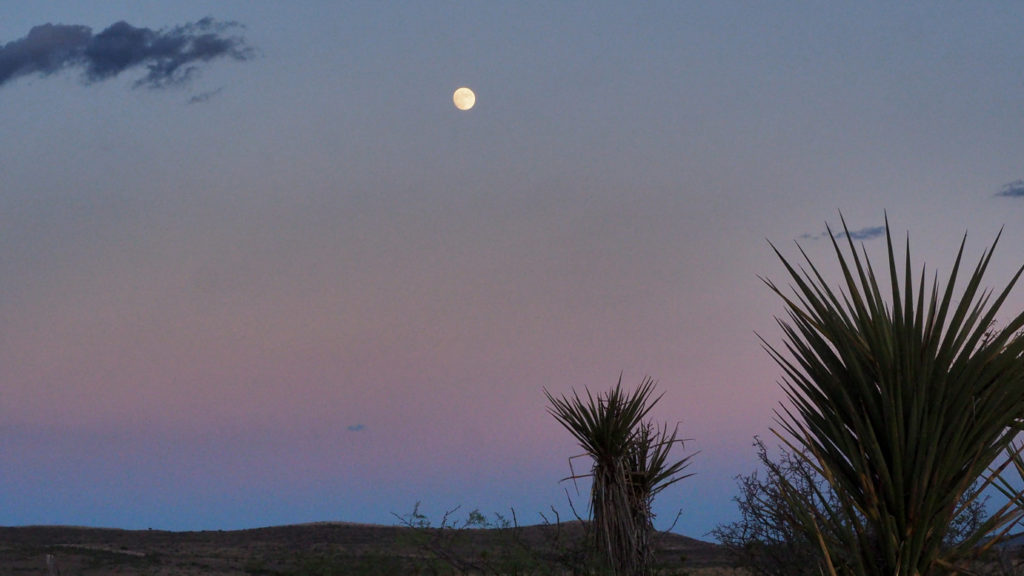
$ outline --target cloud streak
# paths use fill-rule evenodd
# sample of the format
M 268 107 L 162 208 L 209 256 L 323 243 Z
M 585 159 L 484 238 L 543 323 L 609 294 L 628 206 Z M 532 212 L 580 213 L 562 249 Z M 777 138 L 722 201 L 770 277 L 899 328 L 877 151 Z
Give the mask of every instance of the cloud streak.
M 213 90 L 194 95 L 188 100 L 188 104 L 192 104 L 203 103 L 208 101 L 219 94 L 223 91 L 223 87 L 222 87 L 215 90 Z
M 0 87 L 21 77 L 35 74 L 46 76 L 68 69 L 81 69 L 85 83 L 94 83 L 112 78 L 129 69 L 144 67 L 147 73 L 135 83 L 135 87 L 161 88 L 187 82 L 198 70 L 201 64 L 220 58 L 230 58 L 241 61 L 251 57 L 252 51 L 242 37 L 229 35 L 230 31 L 241 26 L 234 22 L 218 22 L 209 17 L 196 22 L 159 30 L 135 27 L 122 20 L 94 35 L 89 27 L 80 25 L 46 24 L 33 27 L 26 36 L 0 46 Z
M 1024 198 L 1024 179 L 1020 179 L 1004 185 L 995 195 L 1001 197 Z
M 853 240 L 861 241 L 862 240 L 868 240 L 883 236 L 885 233 L 885 226 L 871 226 L 849 231 L 848 235 Z M 802 234 L 799 239 L 812 240 L 817 240 L 831 237 L 828 232 L 823 232 L 819 234 Z M 841 231 L 831 235 L 836 239 L 843 239 L 847 237 L 847 231 Z
M 875 226 L 873 227 L 867 227 L 857 230 L 849 231 L 849 237 L 854 240 L 867 240 L 880 237 L 885 233 L 885 226 Z M 834 234 L 837 239 L 845 238 L 848 235 L 846 231 Z

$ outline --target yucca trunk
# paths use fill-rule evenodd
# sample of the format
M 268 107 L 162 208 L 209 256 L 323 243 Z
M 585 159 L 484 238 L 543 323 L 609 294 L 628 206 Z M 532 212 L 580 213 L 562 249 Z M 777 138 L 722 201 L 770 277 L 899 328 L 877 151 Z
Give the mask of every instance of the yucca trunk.
M 996 313 L 1024 268 L 996 295 L 979 287 L 997 241 L 982 257 L 957 300 L 954 291 L 964 247 L 962 243 L 944 290 L 936 279 L 926 293 L 924 269 L 915 291 L 908 244 L 901 275 L 886 222 L 890 297 L 887 303 L 865 252 L 862 260 L 847 232 L 849 260 L 833 236 L 833 244 L 843 275 L 843 290 L 834 293 L 804 253 L 807 269 L 793 267 L 776 249 L 794 284 L 792 297 L 765 281 L 787 304 L 788 321 L 778 321 L 785 335 L 785 352 L 764 344 L 785 372 L 784 388 L 790 403 L 778 413 L 782 436 L 804 453 L 837 493 L 838 505 L 821 511 L 803 502 L 796 491 L 788 492 L 794 517 L 823 552 L 823 570 L 833 574 L 907 576 L 960 573 L 959 565 L 988 537 L 1021 518 L 1020 508 L 1004 507 L 960 543 L 949 547 L 942 542 L 956 513 L 973 499 L 971 486 L 984 475 L 1009 447 L 1024 411 L 1024 340 L 1020 336 L 1024 313 L 1016 315 L 1001 329 L 993 329 Z
M 637 547 L 643 540 L 641 533 L 645 527 L 637 521 L 635 510 L 636 504 L 632 496 L 633 489 L 629 483 L 629 471 L 620 460 L 595 464 L 593 469 L 592 490 L 593 527 L 596 549 L 602 550 L 607 561 L 616 569 L 617 573 L 630 575 L 643 573 L 641 569 L 644 552 Z

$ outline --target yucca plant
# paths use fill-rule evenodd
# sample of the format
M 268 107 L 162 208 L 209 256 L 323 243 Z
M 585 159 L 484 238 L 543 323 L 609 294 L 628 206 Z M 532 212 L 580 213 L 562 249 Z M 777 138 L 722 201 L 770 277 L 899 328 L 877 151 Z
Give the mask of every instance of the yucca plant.
M 622 389 L 621 375 L 615 388 L 596 398 L 587 389 L 585 401 L 574 390 L 571 397 L 555 398 L 548 390 L 544 391 L 550 403 L 549 412 L 575 437 L 592 461 L 591 473 L 579 475 L 571 474 L 570 479 L 590 476 L 592 480 L 591 497 L 592 532 L 596 549 L 617 575 L 648 575 L 652 568 L 651 534 L 653 530 L 651 506 L 654 496 L 670 485 L 688 476 L 680 474 L 692 455 L 673 461 L 669 459 L 670 449 L 684 441 L 678 438 L 678 428 L 660 427 L 644 419 L 662 396 L 652 397 L 656 381 L 646 377 L 637 389 L 628 394 Z
M 880 286 L 865 250 L 859 255 L 844 221 L 849 257 L 829 229 L 843 277 L 842 289 L 833 291 L 801 248 L 806 268 L 794 266 L 773 246 L 792 280 L 792 296 L 767 279 L 766 284 L 786 302 L 788 320 L 778 320 L 785 336 L 784 351 L 763 343 L 784 372 L 783 386 L 790 404 L 777 413 L 781 437 L 806 455 L 838 495 L 838 505 L 818 510 L 802 504 L 796 491 L 788 493 L 794 518 L 823 550 L 823 571 L 832 574 L 922 575 L 962 573 L 964 561 L 1021 518 L 1021 508 L 1009 504 L 992 514 L 979 528 L 954 545 L 942 542 L 959 510 L 971 503 L 973 483 L 982 478 L 982 489 L 993 482 L 1009 461 L 1001 457 L 1009 448 L 1024 414 L 1024 338 L 1020 337 L 1024 313 L 1016 315 L 1003 328 L 994 328 L 997 314 L 1024 268 L 999 293 L 980 287 L 999 237 L 983 255 L 959 295 L 955 293 L 966 237 L 962 241 L 951 272 L 942 289 L 937 274 L 926 292 L 923 267 L 915 290 L 908 238 L 901 275 L 886 219 L 889 291 Z M 1020 491 L 1010 501 L 1021 501 Z

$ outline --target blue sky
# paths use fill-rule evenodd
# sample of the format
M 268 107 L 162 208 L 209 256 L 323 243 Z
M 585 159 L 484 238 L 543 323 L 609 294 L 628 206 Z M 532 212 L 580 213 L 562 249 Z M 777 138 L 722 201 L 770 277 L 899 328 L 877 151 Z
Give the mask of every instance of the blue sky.
M 664 522 L 683 508 L 678 530 L 695 537 L 734 517 L 735 475 L 754 470 L 753 435 L 767 435 L 781 397 L 779 374 L 757 338 L 780 341 L 774 318 L 783 308 L 757 277 L 784 278 L 768 241 L 795 257 L 797 240 L 818 263 L 830 260 L 825 224 L 838 232 L 840 211 L 869 254 L 880 254 L 879 229 L 887 213 L 896 237 L 910 236 L 915 261 L 942 273 L 965 232 L 968 257 L 977 256 L 1003 230 L 989 282 L 1004 283 L 1022 262 L 1024 150 L 1024 9 L 1019 3 L 644 3 L 294 3 L 66 2 L 23 4 L 0 22 L 0 448 L 0 524 L 77 524 L 178 529 L 227 528 L 323 520 L 389 523 L 419 500 L 430 514 L 455 506 L 500 512 L 514 506 L 521 521 L 565 502 L 567 459 L 579 450 L 546 412 L 543 388 L 559 393 L 656 378 L 665 394 L 655 416 L 680 425 L 697 474 L 662 494 L 656 511 Z M 149 39 L 209 33 L 217 42 L 139 53 L 117 72 L 90 76 L 90 60 L 70 47 L 59 69 L 29 69 L 4 79 L 3 68 L 24 60 L 17 43 L 43 24 L 75 26 L 84 42 L 123 21 Z M 476 91 L 477 105 L 465 113 L 452 107 L 451 93 L 463 84 Z M 1024 307 L 1015 293 L 1006 310 Z

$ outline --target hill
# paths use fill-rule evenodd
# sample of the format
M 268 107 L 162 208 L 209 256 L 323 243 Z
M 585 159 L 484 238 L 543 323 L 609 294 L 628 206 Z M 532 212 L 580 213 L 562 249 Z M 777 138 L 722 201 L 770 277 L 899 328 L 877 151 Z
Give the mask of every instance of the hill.
M 0 575 L 47 574 L 48 561 L 61 576 L 141 575 L 285 576 L 303 574 L 397 574 L 415 572 L 432 565 L 446 570 L 462 562 L 490 570 L 512 561 L 535 569 L 556 567 L 565 562 L 579 546 L 583 528 L 578 522 L 513 529 L 444 530 L 331 522 L 228 531 L 173 532 L 156 530 L 126 530 L 57 526 L 0 527 Z M 684 568 L 692 575 L 732 574 L 723 547 L 675 534 L 659 534 L 655 541 L 658 560 L 668 573 L 681 573 Z

